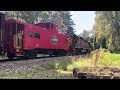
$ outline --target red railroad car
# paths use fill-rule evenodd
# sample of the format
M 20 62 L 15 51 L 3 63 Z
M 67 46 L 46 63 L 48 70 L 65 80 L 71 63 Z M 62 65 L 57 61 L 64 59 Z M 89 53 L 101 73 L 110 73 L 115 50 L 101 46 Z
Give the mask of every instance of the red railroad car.
M 62 54 L 66 54 L 69 49 L 70 44 L 67 41 L 67 40 L 69 37 L 69 36 L 58 33 L 57 29 L 57 25 L 55 25 L 49 22 L 41 23 L 35 25 L 24 23 L 20 21 L 12 19 L 8 19 L 10 20 L 6 20 L 5 27 L 5 37 L 6 35 L 5 44 L 5 52 L 7 52 L 8 58 L 12 58 L 18 56 L 23 56 L 27 57 L 34 58 L 37 56 L 37 53 L 44 54 L 55 55 Z

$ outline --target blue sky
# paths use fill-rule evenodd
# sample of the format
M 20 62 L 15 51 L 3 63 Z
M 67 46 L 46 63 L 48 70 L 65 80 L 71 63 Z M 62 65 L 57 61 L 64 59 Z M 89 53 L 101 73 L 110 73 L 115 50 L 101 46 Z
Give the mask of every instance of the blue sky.
M 71 15 L 73 16 L 71 17 L 76 25 L 75 24 L 75 28 L 74 26 L 76 32 L 75 32 L 77 35 L 81 33 L 83 30 L 88 30 L 86 31 L 91 30 L 92 30 L 93 24 L 94 26 L 95 18 L 95 11 L 70 11 Z

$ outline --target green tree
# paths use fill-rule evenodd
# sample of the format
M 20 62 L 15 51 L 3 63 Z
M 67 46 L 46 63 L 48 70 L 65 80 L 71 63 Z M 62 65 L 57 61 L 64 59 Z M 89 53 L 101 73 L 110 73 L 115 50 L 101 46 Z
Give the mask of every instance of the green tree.
M 87 40 L 90 41 L 90 39 L 92 35 L 92 34 L 91 30 L 87 31 L 88 30 L 83 30 L 82 34 L 81 32 L 79 36 L 82 37 Z
M 120 11 L 96 11 L 96 15 L 94 29 L 95 35 L 97 39 L 97 43 L 98 42 L 102 43 L 104 41 L 105 43 L 106 40 L 106 47 L 113 52 L 118 53 L 119 53 L 120 47 L 120 24 L 119 26 L 120 20 Z M 104 38 L 106 38 L 105 42 L 104 40 Z M 101 43 L 100 45 L 102 45 Z
M 73 35 L 74 33 L 74 28 L 73 28 L 75 24 L 71 18 L 72 14 L 71 16 L 70 11 L 59 11 L 60 15 L 63 19 L 63 24 L 67 27 L 66 31 L 67 29 L 66 33 L 70 35 Z

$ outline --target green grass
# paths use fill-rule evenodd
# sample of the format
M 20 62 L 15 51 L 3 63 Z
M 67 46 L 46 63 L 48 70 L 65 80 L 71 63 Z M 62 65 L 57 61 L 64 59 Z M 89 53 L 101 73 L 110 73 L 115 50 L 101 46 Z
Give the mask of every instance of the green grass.
M 100 59 L 98 63 L 98 64 L 111 67 L 120 67 L 120 54 L 113 54 L 108 52 L 105 52 L 101 53 Z
M 101 50 L 100 49 L 99 54 L 100 55 L 96 56 L 97 51 L 94 53 L 93 53 L 90 55 L 91 57 L 84 59 L 86 58 L 80 58 L 76 60 L 76 61 L 71 64 L 67 65 L 67 69 L 69 70 L 73 70 L 73 68 L 78 67 L 94 67 L 95 66 L 95 62 L 96 62 L 96 66 L 99 67 L 115 67 L 120 68 L 120 54 L 114 54 L 107 52 L 103 51 L 105 50 Z

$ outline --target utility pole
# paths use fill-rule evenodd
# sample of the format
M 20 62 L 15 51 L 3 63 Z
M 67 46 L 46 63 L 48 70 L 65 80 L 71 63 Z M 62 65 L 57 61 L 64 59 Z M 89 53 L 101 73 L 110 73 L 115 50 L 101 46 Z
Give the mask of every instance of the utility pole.
M 94 53 L 95 51 L 95 38 L 96 40 L 95 34 L 94 25 L 92 30 L 93 36 L 93 42 L 92 43 Z
M 94 32 L 93 39 L 94 37 L 93 42 L 93 49 L 95 53 L 95 31 L 92 32 Z

